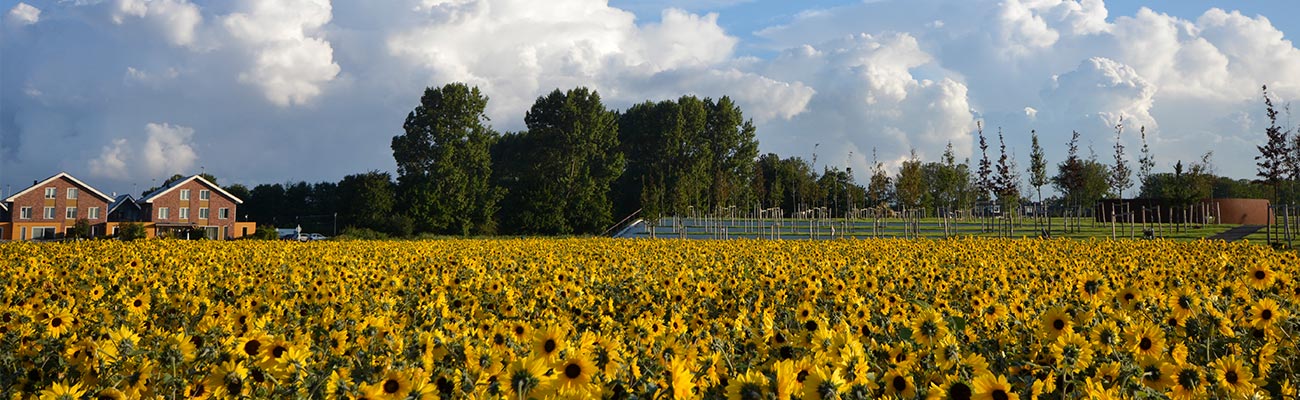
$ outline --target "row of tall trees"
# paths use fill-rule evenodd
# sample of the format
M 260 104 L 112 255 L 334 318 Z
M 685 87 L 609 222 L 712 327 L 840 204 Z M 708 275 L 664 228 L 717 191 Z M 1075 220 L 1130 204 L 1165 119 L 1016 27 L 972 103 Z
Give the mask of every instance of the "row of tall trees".
M 957 160 L 951 142 L 938 160 L 925 161 L 913 150 L 893 174 L 875 155 L 866 186 L 860 185 L 851 168 L 842 169 L 801 158 L 759 153 L 754 126 L 732 100 L 686 96 L 673 100 L 639 103 L 621 112 L 606 108 L 597 92 L 584 88 L 557 90 L 538 98 L 525 115 L 525 131 L 496 133 L 485 113 L 489 99 L 476 88 L 458 83 L 427 89 L 391 144 L 398 174 L 375 171 L 350 175 L 338 182 L 265 184 L 249 189 L 236 184 L 227 189 L 248 200 L 242 209 L 246 219 L 277 225 L 337 223 L 346 227 L 362 227 L 399 235 L 424 232 L 443 234 L 594 234 L 633 212 L 652 219 L 662 216 L 717 212 L 732 206 L 744 214 L 759 209 L 780 208 L 787 214 L 820 206 L 835 216 L 864 208 L 923 208 L 952 211 L 987 204 L 1013 205 L 1035 201 L 1067 207 L 1090 208 L 1097 200 L 1132 195 L 1190 203 L 1213 196 L 1260 197 L 1271 187 L 1276 200 L 1300 179 L 1300 137 L 1277 125 L 1278 112 L 1264 89 L 1270 124 L 1259 161 L 1261 181 L 1236 180 L 1215 176 L 1211 152 L 1187 163 L 1177 159 L 1171 172 L 1154 172 L 1155 162 L 1143 127 L 1138 130 L 1142 145 L 1135 169 L 1128 164 L 1122 119 L 1115 127 L 1113 163 L 1102 163 L 1095 153 L 1080 155 L 1079 132 L 1073 132 L 1065 159 L 1051 165 L 1045 156 L 1036 131 L 1030 131 L 1030 166 L 1021 171 L 999 127 L 995 151 L 981 124 L 977 126 L 977 159 Z M 1059 195 L 1044 199 L 1041 188 L 1050 185 Z M 1128 192 L 1137 183 L 1138 193 Z

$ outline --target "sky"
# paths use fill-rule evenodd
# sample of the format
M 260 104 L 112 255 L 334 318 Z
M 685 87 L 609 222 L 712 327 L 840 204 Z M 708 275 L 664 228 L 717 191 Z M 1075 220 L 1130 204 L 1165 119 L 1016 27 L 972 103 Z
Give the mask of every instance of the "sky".
M 1029 131 L 1038 131 L 1051 166 L 1063 159 L 1072 130 L 1080 132 L 1082 154 L 1112 164 L 1117 124 L 1129 165 L 1135 165 L 1143 126 L 1161 172 L 1211 151 L 1218 174 L 1250 179 L 1266 123 L 1260 86 L 1265 84 L 1279 106 L 1300 97 L 1300 49 L 1291 41 L 1300 28 L 1300 1 L 909 0 L 830 1 L 708 0 L 394 0 L 388 1 L 0 0 L 0 188 L 6 195 L 64 170 L 106 192 L 138 193 L 174 174 L 211 173 L 223 184 L 335 181 L 355 172 L 396 170 L 389 145 L 426 87 L 461 81 L 479 87 L 490 99 L 488 114 L 497 131 L 524 130 L 523 113 L 539 95 L 580 86 L 596 89 L 611 109 L 688 95 L 734 98 L 756 125 L 761 151 L 816 160 L 816 167 L 851 167 L 862 184 L 875 159 L 894 169 L 914 150 L 924 160 L 937 160 L 950 142 L 958 158 L 978 158 L 976 123 L 981 121 L 996 153 L 999 130 L 1022 170 L 1029 165 Z M 1295 127 L 1300 115 L 1280 122 Z

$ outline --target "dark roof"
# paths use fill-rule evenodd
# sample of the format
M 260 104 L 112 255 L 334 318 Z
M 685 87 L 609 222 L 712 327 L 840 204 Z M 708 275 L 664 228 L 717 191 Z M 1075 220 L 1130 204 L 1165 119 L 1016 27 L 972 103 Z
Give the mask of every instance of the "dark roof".
M 108 213 L 111 214 L 121 205 L 128 204 L 139 209 L 139 205 L 135 202 L 134 198 L 129 194 L 123 194 L 118 196 L 112 201 L 108 207 Z
M 152 203 L 154 199 L 172 190 L 173 189 L 193 180 L 197 180 L 232 200 L 235 204 L 243 204 L 242 200 L 226 191 L 220 187 L 205 179 L 199 175 L 193 175 L 189 177 L 172 182 L 147 194 L 138 201 L 142 203 Z

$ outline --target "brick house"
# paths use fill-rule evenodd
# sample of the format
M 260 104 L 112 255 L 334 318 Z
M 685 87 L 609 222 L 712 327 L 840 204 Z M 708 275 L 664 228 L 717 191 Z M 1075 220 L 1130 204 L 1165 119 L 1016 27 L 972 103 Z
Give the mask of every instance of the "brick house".
M 84 219 L 90 223 L 92 236 L 104 235 L 107 221 L 108 205 L 113 199 L 65 172 L 61 172 L 3 199 L 4 220 L 0 224 L 0 240 L 15 240 L 50 239 L 66 237 L 72 230 L 77 220 Z
M 137 202 L 144 220 L 149 222 L 153 236 L 165 236 L 184 237 L 185 233 L 200 229 L 206 238 L 217 239 L 240 237 L 247 235 L 250 223 L 236 223 L 237 207 L 243 201 L 197 174 L 166 185 L 146 195 Z

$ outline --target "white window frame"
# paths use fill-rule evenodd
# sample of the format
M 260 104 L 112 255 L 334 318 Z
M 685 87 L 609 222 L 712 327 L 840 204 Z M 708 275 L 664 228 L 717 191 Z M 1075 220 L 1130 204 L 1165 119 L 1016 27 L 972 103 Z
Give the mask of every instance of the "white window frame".
M 99 219 L 99 207 L 89 207 L 88 209 L 87 218 L 90 219 Z
M 78 199 L 79 195 L 79 190 L 76 188 L 68 188 L 67 191 L 67 199 L 73 200 Z
M 51 220 L 55 219 L 55 207 L 44 207 L 44 213 L 43 215 L 45 220 Z
M 210 200 L 210 194 L 211 194 L 210 190 L 209 190 L 203 189 L 205 190 L 200 190 L 200 200 Z
M 208 207 L 202 207 L 200 208 L 199 209 L 199 219 L 209 219 L 210 214 L 209 209 Z
M 187 207 L 180 207 L 178 213 L 178 219 L 181 220 L 188 220 L 189 218 L 189 208 Z
M 76 207 L 66 207 L 65 212 L 65 219 L 77 220 L 77 212 L 78 211 Z
M 55 199 L 57 195 L 57 188 L 52 187 L 48 187 L 46 188 L 45 189 L 45 199 Z
M 168 219 L 169 215 L 169 211 L 168 207 L 159 207 L 158 212 L 158 219 L 163 220 L 164 220 Z
M 190 189 L 182 189 L 180 190 L 179 199 L 182 200 L 190 200 Z
M 219 209 L 219 219 L 228 219 L 229 217 L 229 208 L 224 207 Z
M 33 211 L 31 206 L 25 206 L 20 208 L 20 219 L 28 220 L 32 219 L 32 215 Z

